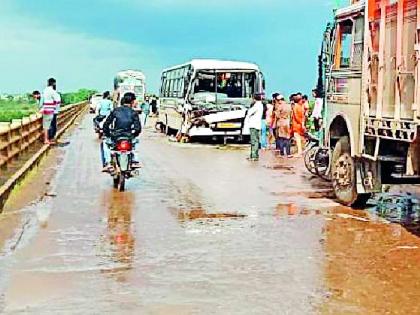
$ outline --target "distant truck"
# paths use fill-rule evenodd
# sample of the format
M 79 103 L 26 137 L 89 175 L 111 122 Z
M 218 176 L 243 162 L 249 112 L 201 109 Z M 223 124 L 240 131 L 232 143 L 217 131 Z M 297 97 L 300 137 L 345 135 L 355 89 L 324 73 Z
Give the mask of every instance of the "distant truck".
M 113 97 L 114 105 L 119 105 L 121 99 L 125 93 L 130 92 L 134 93 L 139 103 L 143 102 L 145 98 L 146 87 L 145 82 L 146 78 L 142 71 L 135 70 L 127 70 L 118 72 L 114 79 L 114 90 Z
M 328 151 L 329 158 L 328 175 L 332 182 L 336 197 L 342 203 L 350 206 L 363 206 L 372 194 L 381 191 L 383 184 L 420 184 L 420 139 L 418 135 L 420 117 L 420 0 L 369 0 L 367 1 L 351 1 L 349 6 L 335 11 L 335 19 L 333 24 L 329 24 L 325 33 L 320 58 L 320 77 L 318 83 L 318 91 L 325 96 L 324 121 L 324 143 L 319 149 Z

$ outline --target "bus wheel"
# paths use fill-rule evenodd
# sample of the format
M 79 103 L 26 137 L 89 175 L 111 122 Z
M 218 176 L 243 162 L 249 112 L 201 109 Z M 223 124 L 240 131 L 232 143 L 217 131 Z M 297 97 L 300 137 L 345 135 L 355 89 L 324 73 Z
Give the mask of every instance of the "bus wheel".
M 169 136 L 170 134 L 170 130 L 171 132 L 168 122 L 168 118 L 166 114 L 165 117 L 165 135 Z
M 156 122 L 155 126 L 155 130 L 161 133 L 165 132 L 164 131 L 164 126 L 162 122 L 158 121 L 159 122 Z
M 358 194 L 356 184 L 356 164 L 354 160 L 351 156 L 349 137 L 341 137 L 337 143 L 334 149 L 332 157 L 332 168 L 331 177 L 334 191 L 338 201 L 344 205 L 361 208 L 365 206 L 371 194 Z

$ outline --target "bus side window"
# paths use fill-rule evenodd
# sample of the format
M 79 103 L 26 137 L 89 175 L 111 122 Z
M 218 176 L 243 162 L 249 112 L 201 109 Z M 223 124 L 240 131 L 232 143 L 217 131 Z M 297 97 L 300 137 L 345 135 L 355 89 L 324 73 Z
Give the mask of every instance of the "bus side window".
M 166 73 L 165 72 L 162 76 L 162 81 L 160 94 L 162 95 L 160 96 L 166 96 L 166 85 L 167 81 L 166 77 Z

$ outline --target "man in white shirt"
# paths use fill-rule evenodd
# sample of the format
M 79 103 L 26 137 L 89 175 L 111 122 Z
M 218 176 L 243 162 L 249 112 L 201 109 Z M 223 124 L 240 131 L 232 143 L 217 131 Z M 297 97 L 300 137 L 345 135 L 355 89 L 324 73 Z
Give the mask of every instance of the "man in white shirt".
M 246 125 L 250 127 L 251 147 L 251 152 L 249 160 L 252 161 L 259 161 L 259 154 L 260 136 L 262 125 L 263 110 L 263 105 L 262 101 L 264 96 L 263 94 L 254 94 L 254 103 L 248 111 L 245 119 L 246 121 Z
M 43 101 L 42 104 L 41 112 L 43 116 L 44 141 L 45 144 L 50 144 L 54 142 L 54 139 L 49 139 L 49 132 L 55 114 L 61 104 L 61 99 L 60 95 L 56 91 L 56 81 L 53 77 L 48 80 L 48 85 L 45 89 L 42 96 Z
M 314 89 L 312 92 L 315 99 L 315 103 L 311 118 L 313 119 L 314 123 L 315 130 L 318 134 L 322 128 L 322 123 L 324 102 L 322 98 L 321 99 L 320 94 L 318 90 Z

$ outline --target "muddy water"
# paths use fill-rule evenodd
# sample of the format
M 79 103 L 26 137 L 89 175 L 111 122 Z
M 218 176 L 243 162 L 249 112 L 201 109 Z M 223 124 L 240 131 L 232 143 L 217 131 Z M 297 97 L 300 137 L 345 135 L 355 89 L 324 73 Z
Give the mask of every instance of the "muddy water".
M 405 303 L 418 293 L 418 237 L 398 224 L 389 224 L 372 212 L 354 212 L 340 207 L 328 198 L 331 194 L 330 188 L 305 172 L 300 161 L 281 161 L 266 153 L 257 165 L 245 160 L 247 152 L 237 147 L 219 149 L 208 145 L 170 143 L 166 139 L 150 130 L 143 136 L 140 144 L 143 169 L 140 177 L 127 182 L 127 192 L 120 193 L 112 189 L 112 180 L 100 172 L 98 145 L 90 126 L 89 116 L 70 138 L 70 145 L 64 148 L 62 159 L 48 191 L 49 197 L 29 206 L 24 220 L 16 224 L 15 233 L 7 239 L 0 258 L 0 308 L 7 314 L 21 313 L 38 314 L 88 314 L 107 313 L 130 314 L 245 314 L 384 313 L 414 313 L 416 305 Z M 29 184 L 29 191 L 38 191 L 40 187 Z

